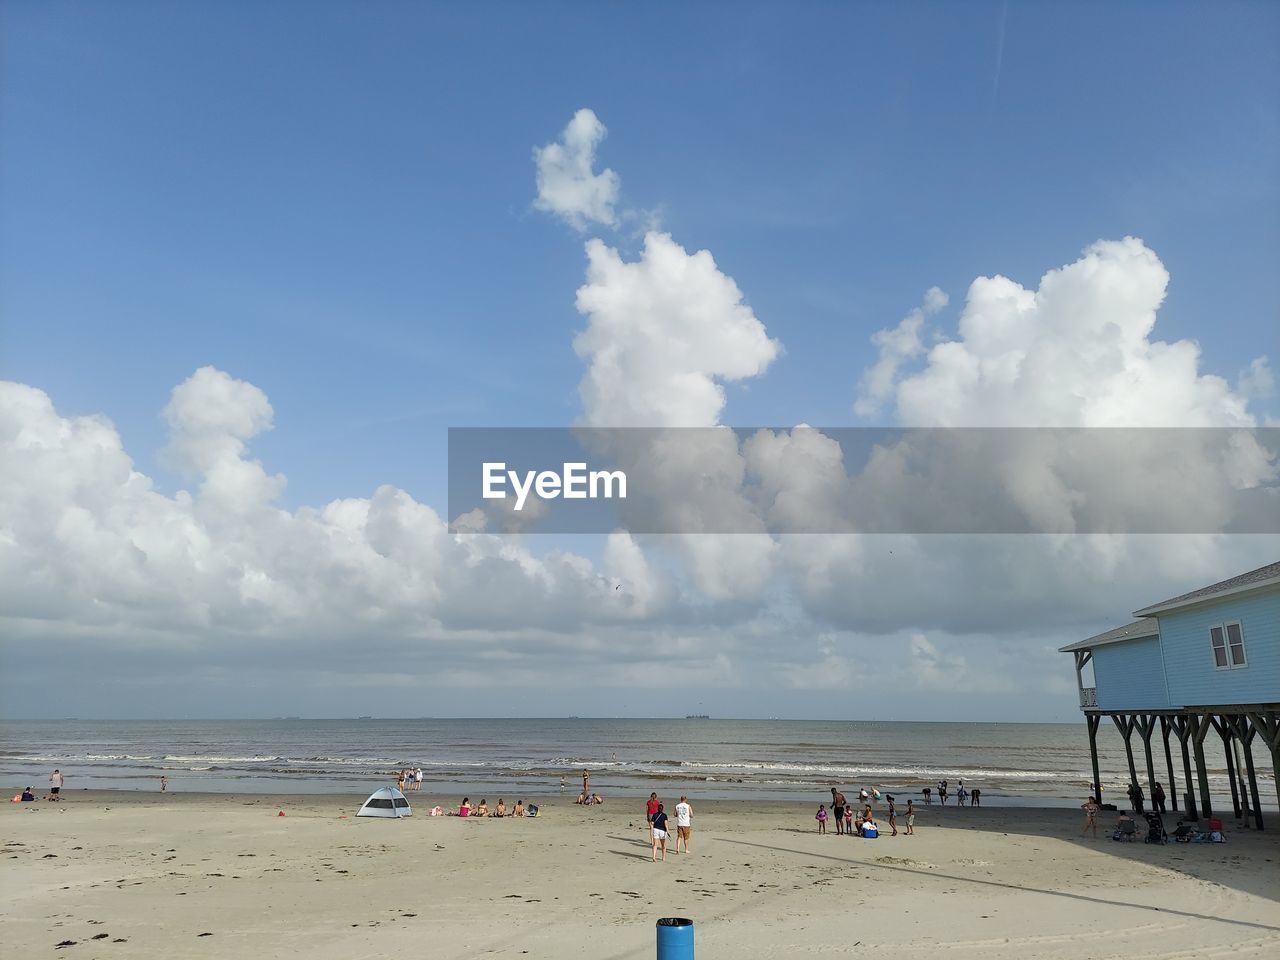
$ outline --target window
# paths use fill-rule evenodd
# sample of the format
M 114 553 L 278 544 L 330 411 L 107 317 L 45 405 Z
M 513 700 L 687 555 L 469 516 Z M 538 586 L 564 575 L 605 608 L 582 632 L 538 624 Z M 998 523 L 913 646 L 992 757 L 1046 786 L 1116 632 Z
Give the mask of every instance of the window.
M 1240 623 L 1236 621 L 1213 626 L 1209 629 L 1215 668 L 1220 670 L 1239 668 L 1247 666 L 1242 627 Z

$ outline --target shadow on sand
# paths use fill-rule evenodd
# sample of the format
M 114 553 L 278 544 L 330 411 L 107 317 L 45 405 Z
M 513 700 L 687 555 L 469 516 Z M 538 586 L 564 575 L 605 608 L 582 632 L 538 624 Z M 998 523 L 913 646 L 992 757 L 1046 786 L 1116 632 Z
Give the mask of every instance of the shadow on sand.
M 1224 924 L 1276 932 L 1280 932 L 1280 926 L 1276 926 L 1136 903 L 1003 882 L 914 868 L 909 866 L 885 864 L 872 861 L 852 860 L 837 856 L 810 852 L 749 841 L 720 837 L 717 842 L 769 850 L 814 859 L 823 859 L 845 864 L 853 864 L 873 870 L 912 874 L 930 878 L 950 880 L 959 883 L 1009 890 L 1017 890 L 1111 907 L 1120 906 Z

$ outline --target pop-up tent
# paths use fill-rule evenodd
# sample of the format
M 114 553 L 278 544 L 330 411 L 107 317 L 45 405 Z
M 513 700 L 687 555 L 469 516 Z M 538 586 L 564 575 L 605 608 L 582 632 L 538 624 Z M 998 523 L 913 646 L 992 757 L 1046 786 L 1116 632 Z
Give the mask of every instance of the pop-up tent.
M 362 817 L 373 817 L 398 818 L 411 816 L 412 812 L 409 802 L 399 790 L 393 787 L 383 787 L 372 793 L 355 816 Z

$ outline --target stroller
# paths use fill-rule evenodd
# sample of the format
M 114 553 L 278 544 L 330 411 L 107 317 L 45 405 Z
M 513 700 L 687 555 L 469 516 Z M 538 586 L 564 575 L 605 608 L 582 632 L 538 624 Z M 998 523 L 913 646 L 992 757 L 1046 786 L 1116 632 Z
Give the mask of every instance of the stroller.
M 1161 817 L 1156 813 L 1152 812 L 1145 815 L 1145 819 L 1148 825 L 1148 832 L 1144 842 L 1155 844 L 1163 844 L 1168 843 L 1169 839 Z

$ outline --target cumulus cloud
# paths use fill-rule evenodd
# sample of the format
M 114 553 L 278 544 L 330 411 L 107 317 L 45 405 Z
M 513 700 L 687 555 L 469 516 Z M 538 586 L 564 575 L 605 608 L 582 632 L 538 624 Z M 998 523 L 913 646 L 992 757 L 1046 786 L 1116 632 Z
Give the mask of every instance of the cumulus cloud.
M 133 464 L 112 424 L 103 417 L 62 417 L 46 394 L 26 385 L 0 382 L 0 605 L 9 637 L 37 635 L 43 620 L 137 643 L 151 631 L 159 643 L 258 636 L 319 645 L 372 633 L 394 644 L 440 639 L 457 630 L 485 628 L 495 635 L 541 627 L 577 631 L 587 624 L 622 624 L 640 614 L 657 615 L 679 600 L 669 578 L 649 567 L 620 534 L 598 568 L 584 558 L 555 549 L 537 557 L 517 540 L 483 534 L 451 535 L 437 513 L 399 489 L 383 485 L 368 498 L 350 498 L 289 512 L 273 503 L 285 481 L 248 458 L 248 439 L 271 424 L 271 406 L 262 390 L 212 368 L 203 368 L 175 389 L 164 414 L 170 425 L 169 456 L 191 471 L 197 489 L 165 496 Z M 613 584 L 623 578 L 629 587 L 625 597 L 618 597 Z
M 969 287 L 956 338 L 931 347 L 922 370 L 907 373 L 897 370 L 879 388 L 881 395 L 892 400 L 898 422 L 914 426 L 1011 426 L 1154 427 L 1249 426 L 1255 422 L 1247 410 L 1247 398 L 1217 375 L 1199 373 L 1200 348 L 1188 339 L 1169 343 L 1151 338 L 1170 277 L 1157 255 L 1136 237 L 1096 242 L 1075 261 L 1045 274 L 1034 291 L 1002 276 L 976 278 Z
M 626 262 L 617 250 L 594 238 L 586 244 L 588 263 L 586 282 L 577 292 L 577 310 L 587 318 L 587 328 L 574 339 L 574 348 L 589 366 L 579 388 L 586 425 L 616 427 L 710 426 L 717 424 L 726 401 L 721 381 L 736 381 L 761 375 L 779 354 L 780 345 L 769 337 L 733 280 L 720 271 L 708 250 L 689 253 L 666 233 L 647 233 L 639 260 Z
M 709 251 L 688 252 L 665 233 L 648 233 L 639 260 L 629 261 L 597 239 L 587 242 L 587 281 L 577 292 L 577 307 L 589 324 L 574 340 L 575 351 L 589 364 L 579 388 L 585 425 L 600 427 L 713 427 L 719 424 L 726 401 L 723 383 L 762 375 L 781 350 L 752 311 L 734 280 L 720 271 Z M 629 443 L 620 464 L 633 482 L 652 493 L 656 504 L 673 513 L 665 527 L 690 532 L 667 540 L 686 561 L 696 586 L 714 600 L 758 595 L 770 576 L 774 542 L 768 537 L 717 537 L 701 529 L 764 530 L 762 521 L 742 492 L 744 466 L 735 436 L 727 429 L 706 435 L 695 449 L 673 434 L 654 434 L 651 443 Z
M 937 313 L 949 304 L 948 295 L 936 286 L 926 292 L 922 305 L 914 309 L 894 328 L 879 331 L 872 336 L 872 343 L 878 348 L 879 357 L 876 363 L 866 370 L 859 385 L 859 397 L 854 407 L 857 416 L 870 417 L 878 414 L 885 400 L 892 395 L 901 364 L 924 353 L 924 345 L 921 335 L 926 317 Z
M 607 134 L 607 129 L 592 110 L 584 108 L 577 111 L 562 133 L 560 140 L 534 150 L 538 194 L 534 206 L 560 217 L 576 229 L 585 230 L 591 222 L 613 227 L 617 222 L 615 207 L 619 197 L 620 183 L 618 175 L 609 168 L 595 174 L 596 150 Z

